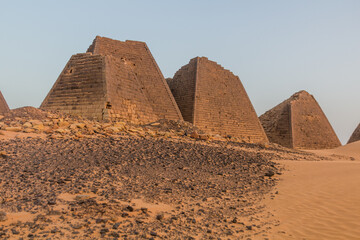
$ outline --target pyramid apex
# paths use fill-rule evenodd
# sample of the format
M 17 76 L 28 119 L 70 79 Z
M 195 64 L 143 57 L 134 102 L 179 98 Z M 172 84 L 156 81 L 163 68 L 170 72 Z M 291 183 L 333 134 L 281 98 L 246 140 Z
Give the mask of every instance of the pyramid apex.
M 311 94 L 304 90 L 300 90 L 302 91 L 299 91 L 295 93 L 288 99 L 290 102 L 295 100 L 302 99 L 310 98 L 314 98 Z

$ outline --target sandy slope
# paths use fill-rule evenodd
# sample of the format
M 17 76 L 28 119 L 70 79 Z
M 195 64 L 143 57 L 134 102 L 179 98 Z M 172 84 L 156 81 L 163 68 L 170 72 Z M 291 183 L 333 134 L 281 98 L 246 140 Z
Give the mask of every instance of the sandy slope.
M 284 172 L 281 181 L 276 190 L 280 193 L 272 195 L 276 197 L 272 200 L 269 198 L 265 202 L 268 206 L 268 208 L 280 222 L 280 226 L 274 228 L 268 236 L 273 239 L 360 239 L 360 160 L 359 156 L 360 150 L 360 142 L 356 142 L 336 149 L 316 151 L 327 156 L 333 155 L 333 160 L 336 160 L 335 156 L 339 156 L 337 161 L 279 161 L 283 164 L 288 171 Z M 345 160 L 340 155 L 352 157 L 352 161 Z
M 319 155 L 326 156 L 333 158 L 336 160 L 342 159 L 343 160 L 355 160 L 360 161 L 360 141 L 357 141 L 334 149 L 318 150 L 314 150 L 308 151 Z

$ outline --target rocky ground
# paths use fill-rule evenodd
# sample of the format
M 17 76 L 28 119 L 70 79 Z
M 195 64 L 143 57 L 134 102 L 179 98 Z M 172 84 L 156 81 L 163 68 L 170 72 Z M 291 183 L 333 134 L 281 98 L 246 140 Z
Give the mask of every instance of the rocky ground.
M 0 120 L 0 127 L 4 136 L 8 132 L 36 133 L 45 134 L 38 137 L 4 139 L 0 141 L 0 238 L 7 239 L 203 239 L 247 239 L 253 236 L 262 234 L 274 224 L 266 220 L 262 213 L 263 206 L 258 202 L 267 194 L 275 195 L 274 186 L 281 171 L 271 159 L 293 159 L 306 158 L 310 155 L 273 146 L 247 144 L 229 137 L 225 138 L 205 134 L 188 124 L 179 122 L 161 121 L 145 126 L 135 126 L 124 123 L 101 123 L 61 116 L 31 108 L 24 108 L 3 116 Z

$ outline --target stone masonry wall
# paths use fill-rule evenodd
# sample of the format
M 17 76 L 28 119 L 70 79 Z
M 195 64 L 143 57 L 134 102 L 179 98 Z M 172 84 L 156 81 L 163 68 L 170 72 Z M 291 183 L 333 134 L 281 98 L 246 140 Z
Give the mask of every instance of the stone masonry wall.
M 303 149 L 319 149 L 334 148 L 342 145 L 341 144 L 328 120 L 314 97 L 305 91 L 300 91 L 272 109 L 260 116 L 260 120 L 270 141 L 281 145 L 287 147 Z
M 0 90 L 0 114 L 5 113 L 9 111 L 9 108 L 7 103 Z
M 142 42 L 132 41 L 127 41 L 123 42 L 101 37 L 97 37 L 87 51 L 96 54 L 100 54 L 104 56 L 108 56 L 110 55 L 118 58 L 126 63 L 131 68 L 134 75 L 142 86 L 147 99 L 158 118 L 165 118 L 171 120 L 176 120 L 183 119 L 168 86 L 162 74 L 148 48 L 146 44 Z
M 195 88 L 197 64 L 197 58 L 190 60 L 190 62 L 175 73 L 173 79 L 169 79 L 168 83 L 171 91 L 177 103 L 182 115 L 184 120 L 193 123 L 194 104 L 195 94 Z
M 109 116 L 111 120 L 123 120 L 135 123 L 147 123 L 155 121 L 158 119 L 147 96 L 150 96 L 146 92 L 147 90 L 137 78 L 135 74 L 132 70 L 133 66 L 127 62 L 118 58 L 111 56 L 106 56 L 106 74 L 107 100 L 109 111 Z
M 197 58 L 197 65 L 196 88 L 194 114 L 194 125 L 212 132 L 224 135 L 230 135 L 242 138 L 247 142 L 262 143 L 269 141 L 260 123 L 256 113 L 244 88 L 239 78 L 232 73 L 216 63 L 204 58 Z
M 290 120 L 291 116 L 290 110 L 290 106 L 286 100 L 272 109 L 260 116 L 260 121 L 267 135 L 270 142 L 276 143 L 289 148 L 293 148 L 292 139 L 292 133 Z
M 337 147 L 342 146 L 327 118 L 323 112 L 319 105 L 312 95 L 308 94 L 307 92 L 303 91 L 298 94 L 298 99 L 291 101 L 291 120 L 293 140 L 293 145 L 295 148 L 306 149 L 328 149 Z
M 46 110 L 60 111 L 69 114 L 82 116 L 88 118 L 102 120 L 106 107 L 105 85 L 104 68 L 105 61 L 103 56 L 99 55 L 93 55 L 90 53 L 86 53 L 72 56 L 42 104 L 40 108 Z
M 350 138 L 348 142 L 349 143 L 351 143 L 356 141 L 360 141 L 360 123 L 353 133 Z

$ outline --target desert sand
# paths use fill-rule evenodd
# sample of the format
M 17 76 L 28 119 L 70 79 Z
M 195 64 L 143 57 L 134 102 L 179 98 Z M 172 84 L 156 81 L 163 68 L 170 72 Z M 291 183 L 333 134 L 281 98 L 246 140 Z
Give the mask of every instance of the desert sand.
M 336 149 L 311 151 L 320 155 L 330 157 L 331 160 L 315 161 L 276 161 L 284 166 L 286 170 L 281 177 L 278 185 L 273 191 L 278 193 L 273 195 L 273 200 L 269 196 L 265 201 L 268 210 L 274 215 L 275 219 L 279 220 L 280 225 L 272 229 L 268 235 L 269 239 L 360 239 L 360 146 L 360 142 L 354 142 L 354 143 L 340 147 Z

